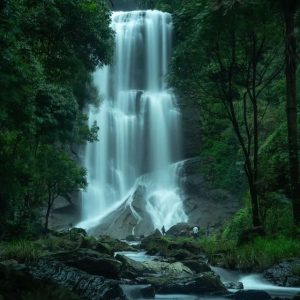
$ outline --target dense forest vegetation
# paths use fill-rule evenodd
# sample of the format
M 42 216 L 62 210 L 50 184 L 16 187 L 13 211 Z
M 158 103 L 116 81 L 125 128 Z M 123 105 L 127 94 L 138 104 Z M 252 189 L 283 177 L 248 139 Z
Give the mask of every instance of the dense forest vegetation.
M 300 80 L 299 54 L 300 32 L 300 1 L 294 0 L 137 0 L 139 9 L 157 9 L 172 13 L 174 26 L 174 49 L 168 81 L 180 100 L 195 108 L 201 139 L 199 154 L 202 164 L 200 172 L 212 188 L 228 191 L 242 201 L 243 207 L 224 226 L 205 236 L 201 230 L 201 239 L 164 237 L 158 237 L 141 243 L 148 252 L 170 258 L 172 262 L 185 255 L 189 260 L 201 251 L 208 257 L 210 264 L 249 271 L 261 271 L 288 258 L 299 258 L 300 234 L 299 118 Z M 111 63 L 114 46 L 114 34 L 110 26 L 111 12 L 108 5 L 114 6 L 114 0 L 1 0 L 0 5 L 0 238 L 0 258 L 26 263 L 55 254 L 75 255 L 67 261 L 89 257 L 94 250 L 106 255 L 99 260 L 111 263 L 115 258 L 114 253 L 120 249 L 134 251 L 138 249 L 106 236 L 104 242 L 88 236 L 83 229 L 74 228 L 64 232 L 49 231 L 48 220 L 55 201 L 64 198 L 71 202 L 71 194 L 87 187 L 87 170 L 81 166 L 78 152 L 81 146 L 102 139 L 97 122 L 89 129 L 86 112 L 87 104 L 100 105 L 101 99 L 91 77 L 96 68 Z M 1 275 L 4 271 L 0 260 L 0 287 L 10 282 L 0 293 L 0 300 L 4 289 L 8 296 L 23 279 L 13 281 Z M 119 267 L 116 279 L 138 277 L 132 270 L 128 274 L 120 266 L 129 266 L 120 259 L 112 268 Z M 79 299 L 73 295 L 64 296 L 63 291 L 59 298 L 54 295 L 51 299 Z M 45 266 L 41 266 L 42 273 L 53 265 L 46 260 Z M 33 299 L 41 299 L 45 286 L 40 286 L 41 294 Z M 300 279 L 300 270 L 298 266 L 293 272 Z M 50 294 L 55 290 L 47 285 Z
M 0 204 L 1 210 L 0 235 L 32 234 L 40 231 L 39 224 L 41 220 L 41 208 L 48 207 L 47 216 L 55 200 L 59 196 L 67 197 L 70 192 L 86 186 L 86 171 L 76 163 L 76 145 L 94 141 L 97 137 L 97 124 L 89 129 L 87 125 L 87 118 L 83 111 L 85 104 L 99 101 L 97 94 L 91 80 L 91 73 L 99 66 L 110 61 L 113 37 L 110 27 L 110 12 L 104 1 L 56 1 L 8 0 L 1 2 L 0 13 L 0 41 L 1 45 L 0 90 L 0 122 L 1 126 L 0 139 Z M 47 230 L 47 219 L 45 225 Z
M 175 49 L 169 81 L 176 89 L 178 94 L 186 101 L 197 104 L 199 115 L 199 127 L 201 131 L 202 143 L 200 154 L 206 164 L 205 172 L 208 180 L 215 186 L 224 188 L 244 197 L 247 208 L 241 212 L 251 219 L 254 226 L 262 225 L 272 232 L 299 224 L 300 218 L 298 160 L 297 109 L 299 105 L 296 101 L 300 95 L 299 84 L 296 90 L 296 77 L 299 73 L 297 45 L 299 44 L 299 5 L 297 1 L 150 1 L 142 1 L 141 6 L 161 9 L 173 13 L 175 30 Z

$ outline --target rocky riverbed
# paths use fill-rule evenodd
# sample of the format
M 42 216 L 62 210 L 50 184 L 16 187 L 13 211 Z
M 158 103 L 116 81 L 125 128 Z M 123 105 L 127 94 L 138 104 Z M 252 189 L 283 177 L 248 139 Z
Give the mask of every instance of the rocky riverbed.
M 42 255 L 29 261 L 23 261 L 15 259 L 8 259 L 0 261 L 0 300 L 7 300 L 14 299 L 19 300 L 34 299 L 84 299 L 88 300 L 111 299 L 213 299 L 224 299 L 257 300 L 271 299 L 270 295 L 263 290 L 253 291 L 243 290 L 243 285 L 236 281 L 224 283 L 218 273 L 208 265 L 202 250 L 196 242 L 162 238 L 158 231 L 143 239 L 140 244 L 131 245 L 108 236 L 88 237 L 82 229 L 74 229 L 70 232 L 54 233 L 45 239 L 36 241 L 37 245 L 43 250 Z M 271 278 L 271 274 L 279 280 L 278 268 L 275 265 L 273 274 L 271 268 L 264 274 Z M 291 279 L 283 281 L 291 283 Z

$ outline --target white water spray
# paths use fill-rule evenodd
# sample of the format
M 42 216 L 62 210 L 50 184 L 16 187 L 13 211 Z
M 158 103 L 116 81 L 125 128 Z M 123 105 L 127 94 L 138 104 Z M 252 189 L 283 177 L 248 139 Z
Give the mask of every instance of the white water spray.
M 180 115 L 176 103 L 176 99 L 171 90 L 167 89 L 166 80 L 171 50 L 172 22 L 170 14 L 157 11 L 135 11 L 131 12 L 115 12 L 112 16 L 112 27 L 115 32 L 115 54 L 113 64 L 98 70 L 94 76 L 95 82 L 104 100 L 99 109 L 89 108 L 89 121 L 91 126 L 96 120 L 100 128 L 99 142 L 87 145 L 84 163 L 88 171 L 88 189 L 83 194 L 83 222 L 77 225 L 88 229 L 100 223 L 102 218 L 125 201 L 131 203 L 135 189 L 142 182 L 146 188 L 145 197 L 147 211 L 150 215 L 155 228 L 161 228 L 162 224 L 167 228 L 179 222 L 187 222 L 187 217 L 184 212 L 177 180 L 180 163 L 174 164 L 180 157 L 181 142 L 180 137 Z M 137 213 L 133 212 L 137 219 L 141 222 Z

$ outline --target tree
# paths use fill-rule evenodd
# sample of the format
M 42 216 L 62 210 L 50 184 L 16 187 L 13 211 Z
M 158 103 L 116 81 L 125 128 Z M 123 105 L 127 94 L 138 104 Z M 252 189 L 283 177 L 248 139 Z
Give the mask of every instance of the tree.
M 47 233 L 50 213 L 55 201 L 60 197 L 67 199 L 69 199 L 69 194 L 77 190 L 83 189 L 87 186 L 86 177 L 86 170 L 78 166 L 67 154 L 60 150 L 59 150 L 52 146 L 42 146 L 38 155 L 37 163 L 35 172 L 37 181 L 32 182 L 34 185 L 46 200 L 47 206 L 45 217 L 45 223 L 44 227 Z
M 188 42 L 181 51 L 188 51 L 186 69 L 189 75 L 180 75 L 180 77 L 188 76 L 189 80 L 193 76 L 198 87 L 198 93 L 202 99 L 200 105 L 205 107 L 215 117 L 226 117 L 231 123 L 244 158 L 244 168 L 249 188 L 251 199 L 253 226 L 261 225 L 258 196 L 259 192 L 259 127 L 269 103 L 264 100 L 269 87 L 282 72 L 283 66 L 279 59 L 282 46 L 280 42 L 280 29 L 271 17 L 269 12 L 270 8 L 267 4 L 260 1 L 256 1 L 241 3 L 237 1 L 219 2 L 212 6 L 210 1 L 199 4 L 192 3 L 177 14 L 177 23 L 186 24 L 187 17 L 193 20 L 189 29 L 194 35 L 180 33 L 185 29 L 179 29 L 179 38 Z M 179 73 L 185 71 L 184 62 L 180 65 L 180 53 L 175 63 Z M 219 103 L 224 108 L 222 113 Z M 195 45 L 201 45 L 200 49 Z
M 0 221 L 0 231 L 5 232 L 4 228 L 11 224 L 19 231 L 26 227 L 24 221 L 33 222 L 27 216 L 29 212 L 41 207 L 41 203 L 45 200 L 45 182 L 50 182 L 51 174 L 56 174 L 59 181 L 52 185 L 48 184 L 51 198 L 50 205 L 63 191 L 68 192 L 72 186 L 75 190 L 83 185 L 84 174 L 81 173 L 81 182 L 77 173 L 81 170 L 71 158 L 75 152 L 73 146 L 96 140 L 98 128 L 96 123 L 91 129 L 87 124 L 87 117 L 82 110 L 87 104 L 99 102 L 95 88 L 92 83 L 91 73 L 96 67 L 109 62 L 112 54 L 113 34 L 110 24 L 110 11 L 103 0 L 69 0 L 65 1 L 13 0 L 1 1 L 0 10 L 0 153 L 0 204 L 3 217 Z M 63 167 L 69 184 L 57 175 L 58 170 Z M 49 162 L 42 173 L 40 166 L 45 161 Z M 50 147 L 59 160 L 55 163 Z
M 299 169 L 298 146 L 297 110 L 296 89 L 297 54 L 296 49 L 297 41 L 296 43 L 295 24 L 295 16 L 297 8 L 299 4 L 297 0 L 284 0 L 282 3 L 285 26 L 285 62 L 286 68 L 285 72 L 286 76 L 286 106 L 288 130 L 289 158 L 290 171 L 291 193 L 293 207 L 294 221 L 296 225 L 300 225 L 300 186 Z

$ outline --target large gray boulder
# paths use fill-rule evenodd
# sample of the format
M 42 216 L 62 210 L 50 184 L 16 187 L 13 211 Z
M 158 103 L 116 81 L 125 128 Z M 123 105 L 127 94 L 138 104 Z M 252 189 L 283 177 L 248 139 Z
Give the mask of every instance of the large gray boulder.
M 96 236 L 103 235 L 107 235 L 111 236 L 115 238 L 122 239 L 130 235 L 140 236 L 141 235 L 147 235 L 154 231 L 155 229 L 150 216 L 147 211 L 146 206 L 145 195 L 146 187 L 142 185 L 138 185 L 131 199 L 130 197 L 121 205 L 115 210 L 102 219 L 100 224 L 96 226 L 89 231 L 90 234 Z

